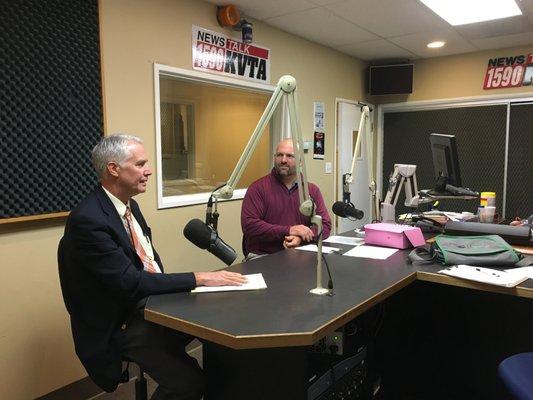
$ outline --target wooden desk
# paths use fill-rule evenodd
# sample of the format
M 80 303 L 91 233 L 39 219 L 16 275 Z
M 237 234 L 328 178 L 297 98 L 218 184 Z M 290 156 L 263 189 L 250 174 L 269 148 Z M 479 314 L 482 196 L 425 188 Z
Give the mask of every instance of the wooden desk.
M 334 280 L 334 296 L 317 296 L 308 292 L 316 286 L 316 253 L 297 250 L 287 250 L 242 264 L 233 265 L 229 270 L 249 274 L 261 272 L 268 286 L 266 290 L 235 292 L 201 293 L 177 293 L 150 297 L 145 307 L 145 319 L 234 349 L 266 348 L 310 345 L 412 282 L 416 279 L 416 267 L 405 263 L 405 252 L 398 252 L 386 260 L 371 260 L 331 254 L 327 258 Z
M 512 288 L 508 288 L 471 281 L 440 274 L 436 272 L 443 268 L 443 266 L 435 265 L 430 265 L 428 266 L 417 266 L 416 279 L 422 281 L 431 282 L 448 285 L 465 288 L 478 290 L 515 296 L 529 298 L 533 298 L 533 279 L 528 279 L 517 286 Z
M 228 268 L 244 274 L 262 273 L 268 286 L 266 290 L 235 292 L 201 293 L 177 293 L 150 297 L 145 307 L 145 319 L 204 339 L 204 362 L 208 383 L 207 399 L 305 399 L 307 384 L 305 346 L 309 346 L 417 280 L 529 298 L 533 298 L 533 280 L 528 280 L 516 288 L 502 288 L 458 279 L 437 274 L 442 265 L 416 266 L 406 262 L 408 251 L 399 251 L 384 261 L 349 257 L 333 254 L 326 256 L 332 272 L 335 287 L 333 296 L 319 296 L 308 293 L 316 285 L 316 254 L 297 250 L 288 250 Z
M 242 264 L 231 266 L 230 270 L 248 274 L 261 272 L 268 286 L 266 290 L 235 292 L 201 293 L 178 293 L 150 297 L 145 307 L 145 318 L 153 322 L 188 333 L 204 340 L 204 367 L 208 383 L 206 400 L 270 399 L 283 400 L 307 399 L 308 376 L 309 371 L 307 346 L 311 345 L 407 285 L 416 279 L 416 268 L 405 263 L 405 254 L 399 252 L 385 261 L 360 259 L 333 254 L 326 256 L 334 277 L 335 292 L 334 296 L 319 296 L 308 293 L 316 284 L 316 253 L 297 250 L 288 250 Z

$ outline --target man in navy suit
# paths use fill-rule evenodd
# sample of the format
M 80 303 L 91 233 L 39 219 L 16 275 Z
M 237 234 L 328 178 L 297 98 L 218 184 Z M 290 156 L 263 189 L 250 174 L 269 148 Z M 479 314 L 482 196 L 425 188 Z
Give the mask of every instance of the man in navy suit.
M 101 184 L 70 213 L 58 251 L 59 270 L 64 300 L 70 315 L 76 352 L 92 379 L 105 391 L 114 391 L 121 380 L 123 360 L 135 362 L 159 384 L 151 400 L 174 399 L 201 399 L 205 385 L 202 372 L 196 360 L 186 353 L 185 347 L 193 338 L 177 331 L 173 331 L 144 320 L 143 313 L 147 296 L 164 293 L 192 290 L 197 286 L 239 285 L 246 281 L 242 275 L 227 271 L 176 273 L 163 273 L 163 264 L 151 244 L 151 232 L 133 196 L 145 192 L 150 170 L 142 141 L 137 137 L 119 134 L 106 137 L 93 148 L 92 160 Z

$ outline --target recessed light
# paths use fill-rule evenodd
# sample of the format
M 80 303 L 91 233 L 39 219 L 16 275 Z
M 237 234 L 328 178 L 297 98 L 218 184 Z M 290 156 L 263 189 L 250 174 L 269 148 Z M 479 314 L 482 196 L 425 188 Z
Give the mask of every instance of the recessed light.
M 427 47 L 430 48 L 439 48 L 444 46 L 446 42 L 442 41 L 435 41 L 427 44 Z
M 453 26 L 505 18 L 522 14 L 522 13 L 515 0 L 419 0 L 434 12 Z

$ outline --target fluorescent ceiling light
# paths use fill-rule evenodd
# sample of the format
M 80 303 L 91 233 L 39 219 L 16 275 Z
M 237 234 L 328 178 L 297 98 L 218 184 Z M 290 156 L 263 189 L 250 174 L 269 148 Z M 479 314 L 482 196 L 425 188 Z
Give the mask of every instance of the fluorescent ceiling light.
M 438 15 L 449 23 L 454 26 L 504 18 L 523 14 L 522 13 L 515 0 L 419 0 Z
M 435 41 L 427 44 L 427 47 L 430 48 L 439 48 L 444 46 L 445 44 L 445 42 L 443 41 Z

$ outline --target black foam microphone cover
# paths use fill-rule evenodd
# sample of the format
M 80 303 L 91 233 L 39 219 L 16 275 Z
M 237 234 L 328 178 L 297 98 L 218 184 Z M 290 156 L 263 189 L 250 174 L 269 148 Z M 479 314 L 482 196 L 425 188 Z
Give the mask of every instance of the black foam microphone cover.
M 198 247 L 202 249 L 207 249 L 210 245 L 212 229 L 199 219 L 191 219 L 186 225 L 183 230 L 183 234 L 187 239 Z
M 352 204 L 340 201 L 336 201 L 332 206 L 332 210 L 334 214 L 343 218 L 349 217 L 357 219 L 362 219 L 364 216 L 364 212 L 361 210 L 355 208 Z
M 237 254 L 234 249 L 223 241 L 218 235 L 216 231 L 199 219 L 193 219 L 186 224 L 183 231 L 185 237 L 199 248 L 207 250 L 228 265 L 231 265 L 236 258 Z

